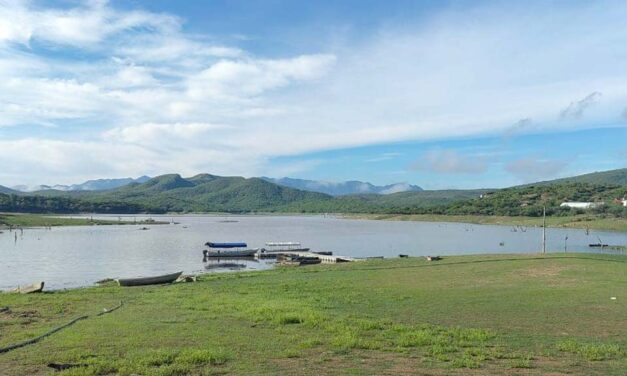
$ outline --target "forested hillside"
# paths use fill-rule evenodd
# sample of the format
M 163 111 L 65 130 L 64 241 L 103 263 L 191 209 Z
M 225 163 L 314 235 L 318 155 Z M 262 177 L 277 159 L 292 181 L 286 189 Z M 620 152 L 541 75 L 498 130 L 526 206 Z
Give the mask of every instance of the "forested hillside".
M 104 191 L 64 191 L 48 190 L 29 195 L 23 194 L 0 194 L 0 212 L 63 213 L 93 212 L 102 213 L 228 212 L 233 213 L 260 212 L 421 214 L 540 216 L 545 205 L 548 215 L 580 214 L 581 210 L 559 207 L 565 201 L 605 202 L 603 206 L 593 210 L 596 214 L 623 217 L 627 217 L 627 210 L 616 199 L 627 196 L 627 185 L 613 184 L 595 184 L 584 182 L 543 182 L 538 184 L 494 190 L 447 190 L 404 192 L 386 195 L 353 195 L 334 197 L 324 194 L 299 190 L 275 184 L 259 178 L 227 177 L 204 174 L 185 179 L 176 173 L 153 178 L 143 183 L 134 183 L 115 189 Z M 621 169 L 594 176 L 620 182 Z

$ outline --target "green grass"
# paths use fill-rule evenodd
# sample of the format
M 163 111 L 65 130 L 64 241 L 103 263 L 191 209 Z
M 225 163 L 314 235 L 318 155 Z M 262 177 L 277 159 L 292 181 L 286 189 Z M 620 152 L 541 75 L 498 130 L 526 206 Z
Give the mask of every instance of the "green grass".
M 453 215 L 417 214 L 413 215 L 399 214 L 346 214 L 345 218 L 401 221 L 421 221 L 444 222 L 458 222 L 480 224 L 487 224 L 517 226 L 538 227 L 542 226 L 542 217 L 506 216 Z M 599 216 L 591 214 L 585 214 L 581 215 L 559 216 L 547 217 L 547 226 L 551 227 L 570 228 L 576 228 L 596 230 L 627 231 L 627 219 L 621 218 L 603 218 Z
M 113 313 L 84 320 L 36 344 L 0 356 L 0 374 L 22 375 L 47 373 L 46 363 L 77 363 L 85 366 L 60 373 L 64 375 L 120 375 L 303 374 L 445 374 L 497 374 L 522 372 L 621 375 L 627 366 L 627 293 L 627 257 L 616 255 L 566 255 L 521 255 L 471 256 L 448 257 L 434 264 L 418 258 L 370 261 L 242 273 L 205 275 L 197 283 L 131 288 L 108 286 L 26 295 L 0 294 L 0 307 L 9 306 L 11 313 L 0 313 L 0 347 L 38 335 L 83 314 L 93 314 L 124 301 L 123 307 Z
M 89 218 L 80 218 L 56 217 L 34 214 L 30 214 L 0 213 L 0 227 L 22 227 L 75 226 L 106 225 L 146 224 L 162 224 L 167 222 L 159 222 L 152 220 L 146 220 L 133 222 L 120 220 L 93 220 Z

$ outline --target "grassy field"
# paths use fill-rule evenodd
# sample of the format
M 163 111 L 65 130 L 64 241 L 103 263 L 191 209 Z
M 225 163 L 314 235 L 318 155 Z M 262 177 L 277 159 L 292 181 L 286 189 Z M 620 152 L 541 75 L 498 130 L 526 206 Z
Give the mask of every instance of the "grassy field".
M 0 228 L 12 226 L 13 227 L 38 227 L 61 226 L 78 226 L 101 225 L 114 225 L 137 224 L 160 224 L 166 222 L 146 221 L 139 221 L 135 222 L 129 221 L 107 220 L 94 220 L 86 218 L 53 217 L 35 214 L 0 213 Z
M 497 216 L 461 215 L 415 215 L 393 214 L 362 214 L 356 215 L 346 214 L 344 218 L 382 220 L 407 221 L 459 222 L 481 224 L 486 224 L 519 226 L 542 226 L 542 217 L 519 217 Z M 591 229 L 596 230 L 623 231 L 627 231 L 627 219 L 613 218 L 602 218 L 592 215 L 578 215 L 576 216 L 552 217 L 547 217 L 547 226 L 554 227 Z
M 0 307 L 7 306 L 11 310 L 0 314 L 0 347 L 33 337 L 83 314 L 91 315 L 124 302 L 120 310 L 98 317 L 91 317 L 33 345 L 0 355 L 0 374 L 23 375 L 52 373 L 45 365 L 51 362 L 84 364 L 59 375 L 126 375 L 301 374 L 309 375 L 330 374 L 362 375 L 381 374 L 549 374 L 622 375 L 627 367 L 627 258 L 619 256 L 570 254 L 542 256 L 514 255 L 449 257 L 434 264 L 418 258 L 373 261 L 242 273 L 204 275 L 199 282 L 164 286 L 125 288 L 107 286 L 31 295 L 0 294 Z

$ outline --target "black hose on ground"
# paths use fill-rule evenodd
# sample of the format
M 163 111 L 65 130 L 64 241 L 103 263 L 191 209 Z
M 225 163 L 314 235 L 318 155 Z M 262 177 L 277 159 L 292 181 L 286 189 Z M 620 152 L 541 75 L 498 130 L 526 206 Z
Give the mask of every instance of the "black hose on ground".
M 74 324 L 79 321 L 86 319 L 90 317 L 89 315 L 85 315 L 76 318 L 69 322 L 63 325 L 56 327 L 45 333 L 37 337 L 4 347 L 0 347 L 0 354 L 8 352 L 29 345 L 34 344 L 49 336 L 66 328 Z M 110 313 L 122 307 L 123 303 L 121 301 L 119 305 L 110 309 L 106 309 L 102 312 L 101 312 L 93 316 L 98 317 L 108 313 Z

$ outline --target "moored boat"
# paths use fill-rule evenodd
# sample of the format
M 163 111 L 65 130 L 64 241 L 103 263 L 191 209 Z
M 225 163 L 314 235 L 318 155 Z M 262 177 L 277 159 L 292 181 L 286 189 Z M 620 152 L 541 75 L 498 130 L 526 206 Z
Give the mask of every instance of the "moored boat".
M 181 276 L 182 272 L 180 272 L 157 276 L 148 277 L 128 278 L 124 278 L 116 280 L 120 286 L 141 286 L 145 285 L 166 284 L 171 283 Z
M 205 257 L 254 257 L 258 250 L 259 249 L 246 249 L 248 243 L 224 243 L 208 242 L 204 244 L 211 249 L 203 251 L 204 258 Z
M 292 252 L 307 252 L 311 249 L 302 247 L 301 242 L 267 242 L 266 245 L 269 249 L 263 249 L 261 250 L 267 253 Z

